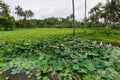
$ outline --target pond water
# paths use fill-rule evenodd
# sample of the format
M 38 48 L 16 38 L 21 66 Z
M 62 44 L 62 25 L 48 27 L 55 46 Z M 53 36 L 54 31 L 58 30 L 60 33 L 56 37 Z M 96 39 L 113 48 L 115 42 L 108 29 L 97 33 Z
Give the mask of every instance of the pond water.
M 27 75 L 25 73 L 21 73 L 14 75 L 10 74 L 12 69 L 10 69 L 4 72 L 4 73 L 0 75 L 0 80 L 5 80 L 5 78 L 9 77 L 9 79 L 7 80 L 37 80 L 35 75 L 32 75 L 30 79 L 28 79 Z

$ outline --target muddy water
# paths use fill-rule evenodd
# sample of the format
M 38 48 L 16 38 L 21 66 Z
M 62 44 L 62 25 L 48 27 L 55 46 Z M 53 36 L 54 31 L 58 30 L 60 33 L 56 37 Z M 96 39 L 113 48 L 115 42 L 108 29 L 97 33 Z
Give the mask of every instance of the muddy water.
M 30 79 L 28 79 L 27 75 L 25 73 L 21 73 L 14 75 L 10 74 L 12 69 L 10 69 L 6 71 L 1 75 L 0 76 L 0 80 L 5 80 L 6 77 L 10 77 L 9 78 L 8 80 L 37 80 L 35 75 L 32 75 Z
M 4 73 L 0 75 L 0 80 L 5 80 L 7 79 L 4 78 L 9 77 L 9 79 L 6 80 L 42 80 L 43 79 L 37 79 L 36 74 L 35 76 L 36 71 L 34 70 L 32 71 L 33 75 L 32 74 L 31 78 L 28 79 L 28 74 L 27 76 L 25 72 L 21 72 L 15 75 L 13 75 L 11 74 L 12 70 L 13 69 L 15 68 L 12 68 L 8 70 L 4 72 L 2 72 Z M 57 80 L 57 75 L 54 76 L 54 77 L 50 74 L 52 73 L 41 73 L 42 78 L 43 77 L 47 76 L 50 80 Z

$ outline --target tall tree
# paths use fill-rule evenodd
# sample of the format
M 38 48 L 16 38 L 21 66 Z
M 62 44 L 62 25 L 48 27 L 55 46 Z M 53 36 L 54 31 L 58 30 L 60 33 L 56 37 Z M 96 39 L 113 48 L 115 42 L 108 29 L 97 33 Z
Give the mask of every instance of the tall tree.
M 19 17 L 19 29 L 20 27 L 20 19 L 22 12 L 23 14 L 23 10 L 19 5 L 15 7 L 16 12 L 14 13 L 18 15 L 17 16 Z
M 73 14 L 73 36 L 75 36 L 75 11 L 74 0 L 72 0 L 72 4 Z

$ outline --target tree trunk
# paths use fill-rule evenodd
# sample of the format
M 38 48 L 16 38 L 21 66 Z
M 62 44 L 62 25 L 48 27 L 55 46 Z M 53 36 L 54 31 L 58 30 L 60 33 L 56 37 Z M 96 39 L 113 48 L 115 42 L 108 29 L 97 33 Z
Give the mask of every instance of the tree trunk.
M 20 27 L 20 15 L 19 17 L 19 29 Z
M 94 14 L 94 34 L 96 34 L 96 19 Z
M 18 16 L 17 14 L 18 22 L 17 28 L 21 28 L 20 27 L 19 19 L 20 21 L 19 15 Z
M 87 6 L 87 0 L 85 0 L 85 16 L 84 27 L 84 35 L 86 32 L 86 18 Z
M 74 0 L 72 0 L 73 13 L 73 36 L 75 36 L 75 11 Z
M 26 20 L 27 20 L 25 16 L 23 21 L 24 25 L 24 28 L 28 28 L 26 26 Z

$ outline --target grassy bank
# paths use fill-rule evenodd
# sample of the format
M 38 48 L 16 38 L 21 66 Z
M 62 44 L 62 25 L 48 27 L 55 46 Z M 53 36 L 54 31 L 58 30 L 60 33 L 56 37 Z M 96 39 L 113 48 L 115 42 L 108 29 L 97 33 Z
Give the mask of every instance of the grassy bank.
M 61 28 L 63 29 L 57 28 L 38 28 L 34 29 L 17 29 L 13 31 L 1 31 L 0 34 L 0 41 L 11 41 L 22 40 L 29 39 L 31 40 L 45 38 L 51 36 L 58 35 L 62 35 L 71 34 L 72 36 L 72 28 Z M 99 33 L 97 30 L 96 34 L 94 34 L 94 30 L 93 29 L 89 29 L 85 30 L 88 32 L 85 34 L 83 34 L 83 29 L 79 28 L 77 28 L 76 31 L 77 35 L 83 38 L 88 38 L 94 40 L 100 40 L 104 42 L 109 42 L 113 43 L 118 44 L 120 45 L 120 31 L 118 30 L 114 30 L 112 34 L 109 35 L 111 36 L 107 36 L 107 34 L 105 34 L 105 30 L 103 29 L 99 30 Z

